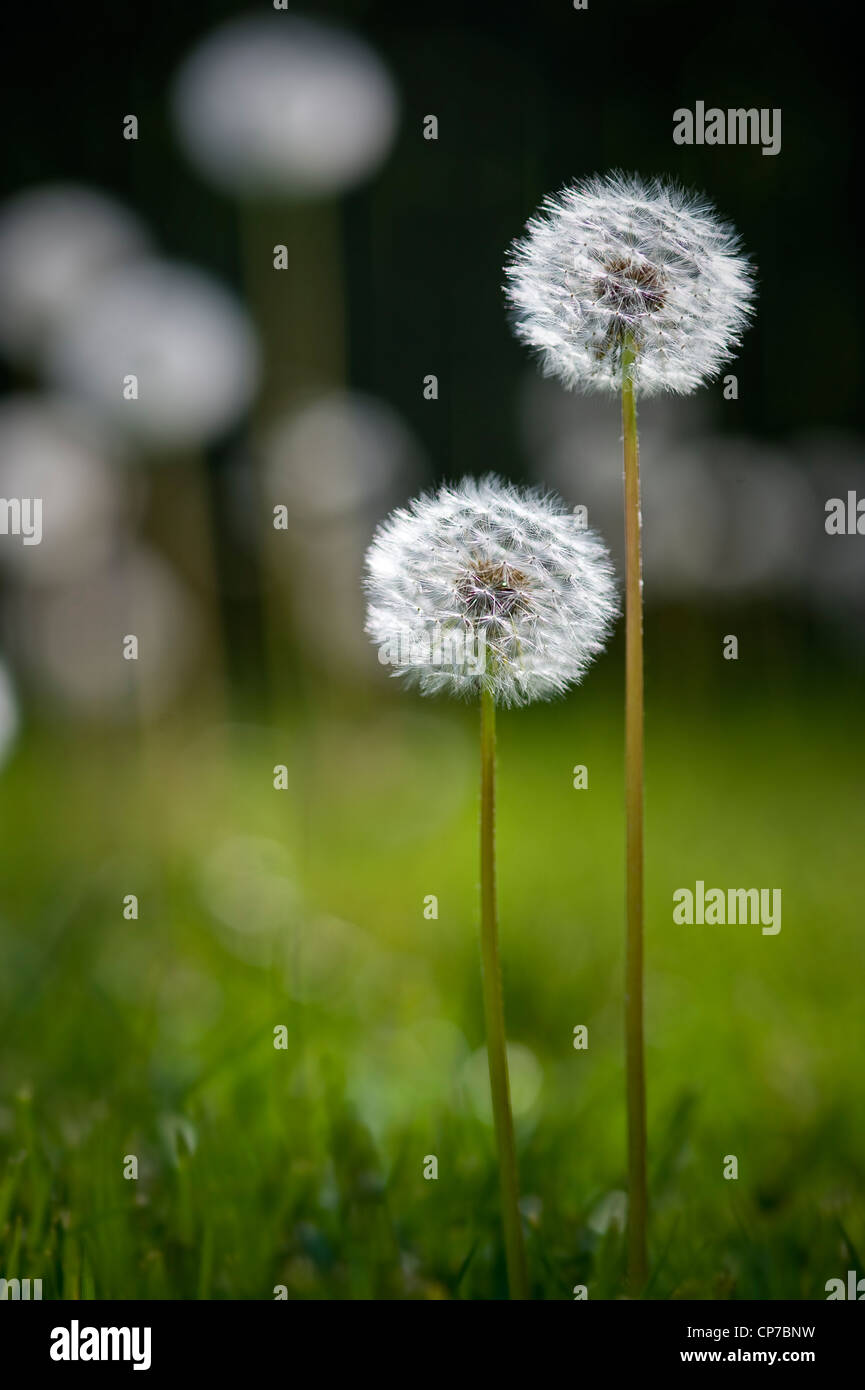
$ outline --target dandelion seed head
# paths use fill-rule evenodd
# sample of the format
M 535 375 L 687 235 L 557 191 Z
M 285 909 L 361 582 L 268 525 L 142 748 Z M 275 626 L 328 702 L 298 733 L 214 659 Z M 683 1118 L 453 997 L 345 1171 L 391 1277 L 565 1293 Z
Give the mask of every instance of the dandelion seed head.
M 380 526 L 367 553 L 365 583 L 368 602 L 366 630 L 379 649 L 379 660 L 394 667 L 393 673 L 429 695 L 444 692 L 474 699 L 486 688 L 501 705 L 511 706 L 556 696 L 579 681 L 593 658 L 603 649 L 618 610 L 613 570 L 603 541 L 555 496 L 536 489 L 522 489 L 490 475 L 444 486 L 393 512 Z
M 615 173 L 578 182 L 549 197 L 511 248 L 506 269 L 506 295 L 513 311 L 515 335 L 539 353 L 545 374 L 558 378 L 568 389 L 620 391 L 623 349 L 628 342 L 636 353 L 631 372 L 635 387 L 644 396 L 665 391 L 688 395 L 716 373 L 732 354 L 749 319 L 754 289 L 753 268 L 741 253 L 739 237 L 707 201 L 670 182 Z

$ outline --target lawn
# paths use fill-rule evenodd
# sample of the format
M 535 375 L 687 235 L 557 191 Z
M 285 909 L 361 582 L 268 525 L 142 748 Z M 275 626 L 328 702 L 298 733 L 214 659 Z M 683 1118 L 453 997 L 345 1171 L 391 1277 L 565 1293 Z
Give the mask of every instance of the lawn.
M 474 710 L 399 694 L 383 675 L 362 693 L 325 691 L 272 717 L 218 722 L 192 707 L 157 725 L 108 731 L 32 721 L 0 783 L 4 829 L 0 941 L 0 1275 L 43 1280 L 44 1298 L 370 1299 L 486 1299 L 506 1296 L 483 1036 L 477 941 L 477 748 Z M 651 643 L 647 719 L 647 1020 L 652 1272 L 648 1298 L 823 1299 L 826 1280 L 863 1268 L 862 894 L 865 805 L 855 740 L 862 716 L 853 680 L 765 662 L 756 675 L 684 646 L 679 670 L 668 669 L 669 633 Z M 616 1298 L 624 1292 L 623 860 L 620 647 L 562 703 L 501 715 L 499 733 L 499 874 L 505 996 L 529 1264 L 535 1298 Z M 673 892 L 696 885 L 782 889 L 782 930 L 764 935 L 759 924 L 684 925 L 673 922 Z M 588 787 L 573 788 L 575 766 L 587 767 Z M 273 788 L 277 766 L 287 767 L 287 789 Z

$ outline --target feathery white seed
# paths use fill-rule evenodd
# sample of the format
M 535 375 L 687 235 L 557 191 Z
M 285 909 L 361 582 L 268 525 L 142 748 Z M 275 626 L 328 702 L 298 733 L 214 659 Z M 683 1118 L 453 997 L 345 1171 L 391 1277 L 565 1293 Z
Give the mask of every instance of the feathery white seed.
M 559 378 L 568 389 L 620 391 L 623 345 L 630 336 L 637 356 L 631 372 L 635 387 L 644 397 L 664 391 L 687 395 L 716 374 L 738 344 L 749 317 L 754 290 L 754 268 L 740 252 L 739 237 L 706 200 L 658 178 L 645 183 L 637 177 L 616 173 L 579 182 L 548 197 L 509 251 L 505 292 L 513 311 L 516 336 L 539 353 L 545 374 Z
M 476 699 L 485 688 L 505 707 L 553 697 L 579 681 L 592 659 L 602 650 L 618 611 L 614 576 L 605 545 L 554 495 L 516 487 L 490 475 L 444 486 L 393 512 L 379 527 L 367 553 L 365 583 L 368 601 L 366 630 L 379 649 L 379 659 L 424 694 L 449 693 Z

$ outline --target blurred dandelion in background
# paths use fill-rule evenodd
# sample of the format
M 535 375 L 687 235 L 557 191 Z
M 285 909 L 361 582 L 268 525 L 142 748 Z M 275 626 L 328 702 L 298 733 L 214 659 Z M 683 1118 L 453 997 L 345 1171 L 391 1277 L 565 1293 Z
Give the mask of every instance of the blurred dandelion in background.
M 419 1111 L 455 1109 L 459 1098 L 460 1084 L 469 1047 L 463 1032 L 447 1019 L 431 1016 L 396 1029 L 373 1031 L 351 1057 L 345 1095 L 363 1116 L 385 1157 L 391 1143 L 401 1129 L 411 1126 Z M 485 1051 L 481 1050 L 478 1084 L 486 1098 L 487 1122 L 492 1123 Z
M 220 436 L 248 409 L 259 383 L 259 352 L 255 333 L 244 309 L 222 285 L 197 268 L 151 258 L 99 277 L 85 303 L 58 328 L 47 356 L 46 369 L 50 379 L 58 388 L 76 393 L 100 410 L 111 425 L 146 449 L 180 449 L 198 446 Z M 138 399 L 124 398 L 124 379 L 133 374 L 138 379 Z
M 510 1042 L 507 1047 L 508 1067 L 511 1084 L 514 1119 L 523 1120 L 528 1117 L 539 1099 L 543 1082 L 543 1070 L 532 1050 L 521 1044 Z M 477 1117 L 488 1125 L 493 1125 L 493 1114 L 489 1084 L 486 1049 L 482 1048 L 475 1051 L 466 1061 L 460 1073 L 460 1082 L 466 1101 Z
M 272 960 L 274 939 L 283 934 L 300 911 L 300 897 L 293 860 L 284 844 L 264 837 L 242 835 L 220 840 L 203 858 L 198 871 L 199 892 L 218 929 L 220 937 L 231 952 L 254 964 L 266 964 Z
M 37 361 L 56 330 L 69 316 L 84 310 L 92 290 L 102 275 L 122 268 L 149 252 L 149 236 L 139 217 L 112 198 L 92 187 L 72 184 L 43 184 L 15 195 L 0 206 L 0 346 L 11 358 Z
M 202 643 L 202 624 L 195 598 L 173 567 L 157 553 L 139 544 L 114 557 L 107 566 L 63 586 L 42 591 L 22 591 L 9 597 L 6 611 L 10 646 L 30 681 L 48 697 L 68 706 L 71 712 L 97 719 L 126 721 L 155 716 L 171 704 L 195 670 Z M 129 632 L 138 636 L 140 653 L 147 657 L 132 663 L 122 660 L 122 639 Z
M 4 766 L 13 748 L 19 727 L 19 718 L 18 705 L 10 676 L 4 663 L 0 662 L 0 770 Z
M 290 499 L 290 521 L 300 527 L 323 525 L 362 514 L 370 515 L 393 498 L 395 493 L 406 493 L 418 479 L 422 456 L 419 446 L 406 424 L 386 402 L 360 392 L 330 392 L 311 400 L 272 424 L 263 445 L 267 489 L 272 503 Z
M 706 407 L 698 399 L 679 402 L 658 396 L 640 406 L 644 429 L 641 501 L 646 522 L 644 551 L 645 599 L 647 606 L 687 600 L 695 594 L 751 597 L 801 592 L 814 514 L 809 474 L 793 448 L 718 432 Z M 521 398 L 521 424 L 534 471 L 555 486 L 570 503 L 587 506 L 589 519 L 611 537 L 610 550 L 619 565 L 624 563 L 623 539 L 616 521 L 621 512 L 620 447 L 611 428 L 612 408 L 606 400 L 565 395 L 543 379 L 526 380 Z
M 214 554 L 207 531 L 210 486 L 202 453 L 244 418 L 259 388 L 261 356 L 257 336 L 241 302 L 204 269 L 157 258 L 141 221 L 98 190 L 81 185 L 43 185 L 10 199 L 0 210 L 0 346 L 25 362 L 51 394 L 14 397 L 0 412 L 0 480 L 8 495 L 39 496 L 43 506 L 43 537 L 38 547 L 3 547 L 6 576 L 26 586 L 79 582 L 90 573 L 117 565 L 119 552 L 144 528 L 166 574 L 176 556 L 200 590 L 200 606 L 209 608 L 208 625 L 218 635 Z M 72 598 L 57 596 L 30 605 L 39 609 L 37 627 Z M 170 457 L 175 466 L 171 482 L 159 481 L 150 466 Z M 67 673 L 58 682 L 70 694 L 85 678 Z M 22 607 L 10 593 L 20 629 Z M 33 654 L 34 633 L 22 645 Z
M 204 180 L 236 200 L 246 296 L 262 347 L 263 378 L 249 428 L 254 448 L 243 458 L 242 471 L 255 470 L 255 485 L 247 494 L 270 496 L 276 483 L 275 503 L 289 503 L 289 523 L 278 533 L 269 525 L 262 541 L 264 632 L 272 697 L 279 701 L 298 677 L 287 656 L 286 613 L 309 660 L 310 673 L 343 680 L 370 664 L 359 637 L 357 582 L 362 542 L 362 512 L 351 518 L 352 495 L 358 502 L 386 480 L 395 443 L 385 437 L 380 460 L 375 455 L 376 436 L 392 429 L 382 409 L 375 430 L 375 406 L 353 401 L 346 407 L 334 397 L 311 406 L 309 397 L 343 390 L 347 376 L 347 323 L 351 309 L 344 268 L 345 252 L 340 197 L 375 176 L 395 143 L 399 110 L 396 88 L 384 63 L 365 41 L 338 25 L 275 12 L 229 20 L 200 39 L 176 70 L 169 97 L 179 149 Z M 288 412 L 305 412 L 289 423 Z
M 805 561 L 805 596 L 813 613 L 829 627 L 846 651 L 852 636 L 860 646 L 865 640 L 865 548 L 860 534 L 832 535 L 826 532 L 827 504 L 833 498 L 846 504 L 850 493 L 857 499 L 865 498 L 865 437 L 852 431 L 813 429 L 795 436 L 792 442 L 796 459 L 805 472 L 810 492 L 807 524 L 803 529 L 802 553 Z
M 33 394 L 6 397 L 0 405 L 0 497 L 35 497 L 42 500 L 42 537 L 38 546 L 4 545 L 0 550 L 0 562 L 9 577 L 22 584 L 52 585 L 74 580 L 106 564 L 124 537 L 133 501 L 128 477 L 123 475 L 124 453 L 102 420 L 78 400 Z
M 179 139 L 191 163 L 212 183 L 235 196 L 285 194 L 301 197 L 324 197 L 343 191 L 370 175 L 389 151 L 396 131 L 397 101 L 391 77 L 373 50 L 362 40 L 341 28 L 285 14 L 231 20 L 200 41 L 178 71 L 173 90 L 172 103 Z
M 289 608 L 297 637 L 317 664 L 346 680 L 373 673 L 375 663 L 363 633 L 363 600 L 358 579 L 362 569 L 364 552 L 376 517 L 415 488 L 425 468 L 421 447 L 406 424 L 386 402 L 359 392 L 328 392 L 275 419 L 261 441 L 263 484 L 270 507 L 284 506 L 293 563 L 286 565 L 275 555 L 272 571 L 275 584 Z
M 383 952 L 373 936 L 353 923 L 331 915 L 308 915 L 295 918 L 285 936 L 283 982 L 288 996 L 299 1002 L 349 1012 L 365 1012 L 374 996 L 370 988 L 374 974 L 381 964 Z

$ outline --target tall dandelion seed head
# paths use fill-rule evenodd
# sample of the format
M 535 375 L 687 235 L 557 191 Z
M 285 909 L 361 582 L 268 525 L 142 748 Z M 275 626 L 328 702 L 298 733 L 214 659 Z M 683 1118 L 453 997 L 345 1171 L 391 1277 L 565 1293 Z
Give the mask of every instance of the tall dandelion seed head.
M 545 374 L 556 377 L 569 389 L 620 391 L 623 348 L 627 342 L 635 354 L 631 372 L 635 388 L 643 397 L 665 391 L 688 395 L 713 376 L 730 357 L 750 316 L 754 287 L 753 267 L 741 253 L 739 238 L 708 201 L 659 178 L 649 182 L 618 172 L 576 183 L 548 197 L 511 248 L 505 272 L 516 336 L 539 353 Z
M 513 706 L 556 696 L 578 681 L 595 655 L 602 650 L 618 610 L 613 572 L 605 545 L 556 497 L 534 489 L 521 489 L 490 475 L 478 480 L 469 478 L 424 495 L 392 513 L 380 526 L 366 555 L 367 632 L 379 648 L 379 659 L 424 694 L 449 693 L 476 699 L 485 688 L 500 705 Z

